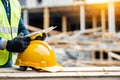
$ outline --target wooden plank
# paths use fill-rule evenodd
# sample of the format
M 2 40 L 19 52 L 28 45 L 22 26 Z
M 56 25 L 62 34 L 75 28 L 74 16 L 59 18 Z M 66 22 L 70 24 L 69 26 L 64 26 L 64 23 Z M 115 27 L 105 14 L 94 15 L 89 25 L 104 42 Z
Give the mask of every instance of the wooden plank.
M 80 63 L 89 65 L 98 66 L 112 66 L 110 65 L 115 66 L 120 66 L 120 61 L 107 61 L 103 60 L 105 61 L 101 61 L 95 60 L 97 61 L 79 61 Z
M 68 77 L 55 78 L 47 78 L 43 77 L 45 78 L 22 78 L 18 79 L 20 78 L 15 79 L 17 78 L 11 78 L 7 79 L 5 78 L 0 80 L 119 80 L 120 77 L 72 77 L 66 78 Z
M 92 42 L 84 41 L 77 41 L 76 43 L 80 45 L 98 45 L 102 43 L 98 41 L 96 41 Z
M 120 72 L 78 72 L 79 76 L 88 76 L 86 77 L 91 76 L 95 76 L 93 77 L 98 76 L 120 76 Z
M 95 46 L 91 44 L 91 46 L 89 47 L 84 48 L 86 47 L 82 47 L 82 45 L 78 45 L 81 46 L 77 48 L 78 50 L 83 51 L 94 51 L 92 50 L 99 51 L 101 50 L 106 51 L 111 51 L 120 52 L 120 49 L 114 48 L 115 49 L 111 48 L 112 49 L 105 48 L 101 48 L 93 47 Z M 94 42 L 93 43 L 94 45 Z M 84 42 L 84 44 L 85 44 L 85 43 Z M 96 44 L 96 43 L 95 42 L 95 44 Z
M 103 50 L 100 50 L 100 61 L 103 61 Z
M 120 73 L 120 67 L 64 67 L 64 69 L 60 72 L 107 72 L 105 71 L 110 72 L 118 72 L 119 71 Z M 28 68 L 27 71 L 20 71 L 19 68 L 0 68 L 0 73 L 9 73 L 7 72 L 12 73 L 20 73 L 24 72 L 27 73 L 25 72 L 29 73 L 28 72 L 32 73 L 33 72 L 37 72 L 35 71 L 34 71 Z M 44 71 L 39 71 L 42 72 L 46 72 Z
M 20 68 L 0 68 L 0 73 L 22 73 L 22 72 L 26 73 L 30 72 L 28 73 L 36 72 L 34 70 L 28 69 L 26 70 L 28 71 L 22 71 L 18 69 Z
M 105 73 L 106 72 L 112 72 L 112 71 L 116 72 L 120 72 L 120 67 L 103 67 Z
M 18 77 L 16 78 L 21 77 L 21 78 L 24 77 L 30 77 L 28 78 L 35 77 L 47 77 L 45 78 L 50 77 L 48 78 L 53 77 L 63 77 L 67 76 L 68 77 L 73 76 L 74 77 L 79 75 L 75 72 L 61 72 L 57 73 L 59 72 L 55 73 L 43 72 L 37 72 L 27 73 L 21 72 L 23 73 L 0 73 L 0 77 L 9 77 L 7 78 L 11 77 L 15 77 L 13 78 Z
M 54 73 L 46 72 L 35 72 L 37 71 L 33 72 L 29 72 L 25 71 L 27 72 L 23 71 L 23 72 L 18 73 L 20 72 L 16 73 L 9 73 L 11 72 L 5 73 L 0 73 L 0 77 L 4 77 L 5 76 L 10 77 L 8 76 L 13 77 L 38 77 L 36 76 L 43 77 L 59 77 L 70 76 L 82 76 L 80 75 L 84 76 L 89 76 L 87 75 L 91 76 L 100 76 L 101 75 L 106 76 L 107 73 L 107 75 L 116 76 L 120 76 L 120 72 L 59 72 Z M 79 73 L 79 75 L 77 74 Z M 86 75 L 85 75 L 85 74 L 86 74 Z
M 8 79 L 31 79 L 35 80 L 33 79 L 51 80 L 49 79 L 54 80 L 59 80 L 57 79 L 61 80 L 65 80 L 63 79 L 66 78 L 66 80 L 73 78 L 77 80 L 78 79 L 82 79 L 80 78 L 85 79 L 89 77 L 90 79 L 91 77 L 94 78 L 94 77 L 101 78 L 106 78 L 107 80 L 107 77 L 112 77 L 117 78 L 117 80 L 120 78 L 120 72 L 66 72 L 62 73 L 64 72 L 54 73 L 44 73 L 36 72 L 30 73 L 26 73 L 22 72 L 24 73 L 0 73 L 0 80 L 5 79 L 3 80 Z
M 97 31 L 101 31 L 101 27 L 97 27 L 93 29 L 86 29 L 85 33 L 89 34 L 90 33 L 96 32 Z
M 108 53 L 108 61 L 111 62 L 112 60 L 111 54 L 110 56 L 107 50 L 106 52 Z
M 97 26 L 97 16 L 93 15 L 92 18 L 92 24 L 93 28 L 96 28 Z
M 88 33 L 86 34 L 92 33 L 98 31 L 102 30 L 101 29 L 101 27 L 97 27 L 97 28 L 90 29 L 86 29 L 85 32 L 79 32 L 72 36 L 71 35 L 71 39 L 73 39 L 81 35 L 82 34 Z
M 64 80 L 64 78 L 68 79 L 75 78 L 73 79 L 78 78 L 79 78 L 78 74 L 75 72 L 64 72 L 60 73 L 62 72 L 56 73 L 52 73 L 44 72 L 46 73 L 42 72 L 36 72 L 30 73 L 26 73 L 22 72 L 24 73 L 0 73 L 0 80 L 3 79 L 3 80 L 8 79 L 16 79 L 14 80 L 19 79 L 26 79 L 24 80 L 29 79 L 35 80 L 35 79 L 39 80 L 37 79 L 44 80 L 51 80 L 49 79 L 54 80 L 59 80 L 57 79 L 61 80 Z
M 74 71 L 78 72 L 80 71 L 81 72 L 92 72 L 90 71 L 95 72 L 103 72 L 105 70 L 101 67 L 63 67 L 65 68 L 61 71 L 66 71 L 64 72 L 68 71 L 67 72 L 72 71 L 76 72 Z
M 67 32 L 67 17 L 66 16 L 62 16 L 62 32 Z
M 119 71 L 120 73 L 120 67 L 63 67 L 65 68 L 61 71 L 66 72 L 67 70 L 67 72 L 71 71 L 70 72 L 74 71 L 75 73 L 75 71 L 78 72 L 107 72 L 105 71 L 109 72 L 107 71 L 114 72 L 118 72 Z
M 102 31 L 103 33 L 106 32 L 106 20 L 105 13 L 105 9 L 103 9 L 105 8 L 101 9 L 101 19 Z
M 120 55 L 116 54 L 112 52 L 108 52 L 108 55 L 119 60 L 120 60 Z
M 67 33 L 61 33 L 56 35 L 55 35 L 50 38 L 49 38 L 48 42 L 51 41 L 55 42 L 55 40 L 57 40 L 65 36 Z
M 43 23 L 44 29 L 47 29 L 49 27 L 50 23 L 50 12 L 48 7 L 44 7 L 43 12 L 43 18 L 44 22 Z
M 90 79 L 95 80 L 101 80 L 101 79 L 103 80 L 108 79 L 115 80 L 119 80 L 120 78 L 120 67 L 66 67 L 62 70 L 64 71 L 53 73 L 42 71 L 39 72 L 31 70 L 30 69 L 26 71 L 19 71 L 18 69 L 14 68 L 0 68 L 0 80 L 22 80 L 20 79 L 27 80 L 40 80 L 38 79 L 43 80 L 81 80 L 79 79 L 92 80 Z
M 15 77 L 13 78 L 18 77 L 16 78 L 22 77 L 20 78 L 25 77 L 30 77 L 28 78 L 35 77 L 47 77 L 45 78 L 50 77 L 48 78 L 53 77 L 71 77 L 84 76 L 95 76 L 93 77 L 98 76 L 120 76 L 120 72 L 60 72 L 54 73 L 50 73 L 44 72 L 46 73 L 40 72 L 26 73 L 22 72 L 24 73 L 0 73 L 0 78 L 3 77 L 9 77 L 7 78 L 11 77 Z

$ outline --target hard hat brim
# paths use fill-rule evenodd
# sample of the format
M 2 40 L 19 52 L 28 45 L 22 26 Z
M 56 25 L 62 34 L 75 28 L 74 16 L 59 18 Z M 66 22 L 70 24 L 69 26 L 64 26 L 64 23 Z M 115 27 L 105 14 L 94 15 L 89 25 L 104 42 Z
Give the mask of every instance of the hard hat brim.
M 64 70 L 62 69 L 64 68 L 60 65 L 55 65 L 53 66 L 46 67 L 44 68 L 40 68 L 43 70 L 51 72 L 56 72 Z

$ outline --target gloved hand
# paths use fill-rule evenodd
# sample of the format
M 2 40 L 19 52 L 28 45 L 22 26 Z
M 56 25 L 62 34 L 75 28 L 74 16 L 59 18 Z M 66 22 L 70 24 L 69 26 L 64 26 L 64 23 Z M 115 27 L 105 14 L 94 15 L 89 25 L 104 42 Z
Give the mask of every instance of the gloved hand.
M 42 36 L 38 36 L 34 39 L 36 40 L 40 40 L 44 41 L 47 36 L 47 34 L 46 33 L 42 33 Z
M 29 44 L 31 40 L 30 37 L 27 37 L 19 36 L 11 40 L 8 40 L 7 42 L 6 49 L 11 52 L 22 52 L 26 49 Z

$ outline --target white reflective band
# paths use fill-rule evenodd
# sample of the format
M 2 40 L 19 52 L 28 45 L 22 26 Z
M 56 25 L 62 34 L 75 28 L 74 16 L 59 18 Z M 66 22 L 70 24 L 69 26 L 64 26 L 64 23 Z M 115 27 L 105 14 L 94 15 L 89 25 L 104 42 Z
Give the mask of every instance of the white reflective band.
M 18 32 L 18 28 L 16 27 L 12 27 L 12 33 L 17 33 Z
M 5 27 L 0 27 L 0 33 L 2 33 L 11 34 L 9 28 Z
M 10 28 L 8 27 L 0 27 L 0 33 L 11 34 Z M 12 28 L 12 33 L 17 33 L 18 29 L 19 28 L 13 27 Z

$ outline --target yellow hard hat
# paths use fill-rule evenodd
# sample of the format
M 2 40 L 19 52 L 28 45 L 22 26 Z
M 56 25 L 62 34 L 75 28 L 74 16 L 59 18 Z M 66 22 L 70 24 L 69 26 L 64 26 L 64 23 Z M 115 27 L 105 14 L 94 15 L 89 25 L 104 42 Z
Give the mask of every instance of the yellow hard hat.
M 23 53 L 19 53 L 17 59 L 16 58 L 16 62 L 15 64 L 19 66 L 25 66 L 32 67 L 36 69 L 41 69 L 46 71 L 55 72 L 60 71 L 64 68 L 58 63 L 57 63 L 54 52 L 50 46 L 45 42 L 38 40 L 33 40 L 35 41 L 31 41 L 29 46 L 27 48 Z

